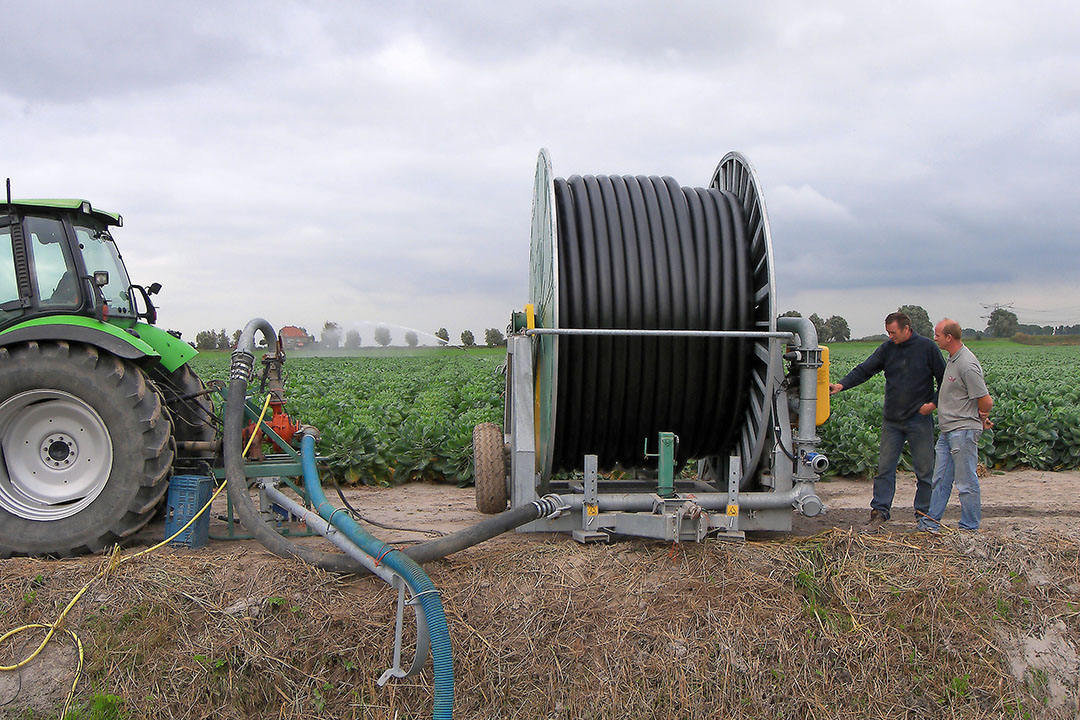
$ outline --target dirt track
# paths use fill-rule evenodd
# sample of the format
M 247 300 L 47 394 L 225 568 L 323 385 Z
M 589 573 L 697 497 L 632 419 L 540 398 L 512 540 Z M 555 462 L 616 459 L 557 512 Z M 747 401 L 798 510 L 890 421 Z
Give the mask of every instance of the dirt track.
M 1050 472 L 1021 470 L 997 474 L 981 479 L 984 530 L 993 533 L 1056 531 L 1067 534 L 1080 531 L 1080 472 Z M 347 494 L 351 503 L 367 517 L 388 525 L 451 532 L 468 526 L 486 517 L 476 510 L 472 489 L 425 483 L 412 483 L 391 489 L 363 487 L 350 489 Z M 817 490 L 827 508 L 826 514 L 812 518 L 795 515 L 792 534 L 798 536 L 812 535 L 830 528 L 861 527 L 867 518 L 872 494 L 872 481 L 835 479 L 817 484 Z M 915 479 L 912 473 L 899 473 L 892 519 L 883 529 L 894 532 L 913 532 L 915 528 L 913 509 Z M 376 528 L 375 532 L 382 540 L 395 541 L 423 538 L 422 534 Z M 943 522 L 954 526 L 960 515 L 955 491 Z

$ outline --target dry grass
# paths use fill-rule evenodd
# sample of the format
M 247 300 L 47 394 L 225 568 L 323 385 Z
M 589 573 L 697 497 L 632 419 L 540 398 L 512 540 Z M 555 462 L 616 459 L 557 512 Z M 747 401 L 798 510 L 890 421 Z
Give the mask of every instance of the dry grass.
M 1031 537 L 866 535 L 832 530 L 812 538 L 788 541 L 672 546 L 632 541 L 583 548 L 562 537 L 548 540 L 505 538 L 427 568 L 442 593 L 454 647 L 457 718 L 786 718 L 1011 717 L 1018 708 L 1034 717 L 1075 717 L 1076 678 L 1064 678 L 1071 709 L 1048 694 L 1044 675 L 1013 677 L 1008 662 L 1019 639 L 1060 621 L 1073 648 L 1080 647 L 1080 549 L 1074 537 Z M 80 696 L 102 691 L 123 697 L 132 717 L 238 718 L 254 717 L 424 718 L 431 714 L 430 668 L 418 681 L 378 688 L 374 681 L 391 660 L 395 594 L 374 578 L 341 578 L 239 546 L 217 545 L 208 551 L 181 554 L 170 550 L 120 568 L 90 591 L 68 620 L 86 644 L 87 668 Z M 8 560 L 0 563 L 0 609 L 3 628 L 51 620 L 73 592 L 100 567 L 101 557 L 70 561 Z

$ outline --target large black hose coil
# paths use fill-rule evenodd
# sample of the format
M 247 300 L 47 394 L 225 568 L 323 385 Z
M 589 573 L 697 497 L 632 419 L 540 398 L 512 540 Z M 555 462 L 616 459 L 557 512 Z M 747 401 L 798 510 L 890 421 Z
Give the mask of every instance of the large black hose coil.
M 728 156 L 719 166 L 711 188 L 680 187 L 671 177 L 619 176 L 576 176 L 550 179 L 549 189 L 553 281 L 545 307 L 544 281 L 532 278 L 533 301 L 538 303 L 542 327 L 671 330 L 776 330 L 772 302 L 772 273 L 767 224 L 751 169 L 739 155 L 734 170 L 745 171 L 745 178 L 723 177 Z M 568 336 L 561 336 L 545 350 L 556 358 L 549 382 L 553 395 L 548 439 L 541 428 L 537 462 L 545 474 L 580 467 L 585 453 L 597 454 L 601 468 L 645 465 L 644 440 L 653 447 L 659 431 L 672 431 L 679 437 L 678 460 L 740 454 L 745 470 L 756 461 L 769 411 L 765 397 L 771 384 L 769 340 L 738 338 Z M 537 261 L 537 220 L 534 216 L 533 273 L 543 275 L 544 263 Z M 535 214 L 544 212 L 539 165 Z M 545 376 L 541 366 L 539 389 L 545 392 Z

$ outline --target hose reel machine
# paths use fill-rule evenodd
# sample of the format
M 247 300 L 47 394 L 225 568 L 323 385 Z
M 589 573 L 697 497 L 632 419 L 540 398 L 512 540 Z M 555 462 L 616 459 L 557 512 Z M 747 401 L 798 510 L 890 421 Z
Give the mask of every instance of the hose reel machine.
M 578 541 L 605 540 L 617 534 L 681 541 L 716 535 L 739 538 L 745 530 L 790 530 L 792 509 L 814 516 L 824 509 L 812 485 L 829 463 L 817 450 L 816 426 L 828 416 L 828 395 L 817 388 L 827 377 L 827 348 L 819 348 L 813 324 L 801 318 L 777 318 L 770 228 L 756 173 L 744 156 L 729 152 L 717 167 L 707 188 L 680 187 L 672 178 L 636 176 L 553 176 L 547 150 L 540 150 L 535 178 L 531 240 L 529 306 L 513 317 L 508 349 L 504 428 L 485 423 L 473 431 L 478 508 L 493 513 L 555 495 L 561 499 L 563 514 L 534 521 L 522 531 L 570 531 Z M 696 460 L 696 478 L 680 470 Z

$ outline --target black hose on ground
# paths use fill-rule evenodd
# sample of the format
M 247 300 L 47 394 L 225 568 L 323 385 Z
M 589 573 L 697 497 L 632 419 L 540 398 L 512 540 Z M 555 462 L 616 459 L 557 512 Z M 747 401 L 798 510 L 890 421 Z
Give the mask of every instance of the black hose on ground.
M 538 501 L 519 506 L 484 520 L 472 526 L 443 537 L 416 545 L 402 551 L 420 564 L 443 558 L 455 552 L 480 543 L 496 536 L 553 513 L 559 509 L 559 501 L 554 496 L 546 496 Z

